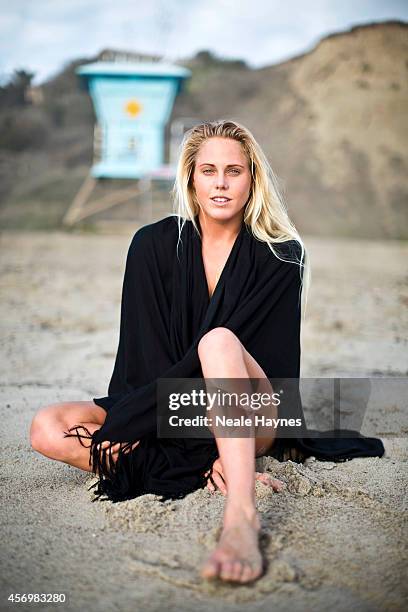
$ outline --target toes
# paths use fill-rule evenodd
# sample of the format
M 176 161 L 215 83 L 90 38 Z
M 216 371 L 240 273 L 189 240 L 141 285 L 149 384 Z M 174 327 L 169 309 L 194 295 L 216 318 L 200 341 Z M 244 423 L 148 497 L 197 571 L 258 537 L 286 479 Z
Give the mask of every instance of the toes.
M 232 575 L 232 579 L 237 582 L 240 582 L 243 569 L 243 565 L 241 561 L 235 561 L 233 565 Z
M 241 584 L 242 583 L 250 582 L 257 579 L 262 573 L 262 567 L 257 567 L 259 566 L 254 567 L 251 563 L 247 562 L 244 565 L 241 575 L 240 580 Z
M 274 490 L 278 492 L 282 491 L 283 490 L 285 486 L 284 482 L 277 479 L 273 479 L 272 477 L 271 481 L 271 485 Z
M 219 576 L 225 581 L 242 582 L 242 578 L 244 570 L 247 569 L 248 571 L 245 581 L 251 580 L 256 577 L 253 570 L 251 565 L 241 560 L 237 560 L 235 561 L 226 561 L 222 563 L 222 565 Z
M 224 561 L 222 564 L 220 573 L 220 577 L 224 580 L 232 580 L 233 578 L 234 566 L 234 562 L 230 561 Z
M 209 559 L 205 564 L 202 569 L 201 572 L 201 577 L 209 579 L 214 578 L 218 576 L 219 572 L 219 563 L 213 559 Z
M 244 583 L 252 580 L 254 572 L 253 571 L 252 565 L 248 563 L 245 563 L 241 573 L 240 582 Z
M 277 479 L 273 478 L 268 474 L 266 473 L 256 472 L 256 474 L 255 478 L 259 481 L 266 485 L 270 486 L 274 491 L 279 492 L 285 487 L 284 482 L 281 481 Z

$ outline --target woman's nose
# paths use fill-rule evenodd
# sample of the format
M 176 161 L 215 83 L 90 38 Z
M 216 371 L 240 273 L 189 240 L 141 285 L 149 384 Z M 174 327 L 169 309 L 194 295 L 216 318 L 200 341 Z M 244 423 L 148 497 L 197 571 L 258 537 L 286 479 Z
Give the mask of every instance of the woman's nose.
M 228 186 L 227 183 L 224 173 L 221 172 L 217 174 L 216 179 L 216 184 L 217 188 L 225 188 Z

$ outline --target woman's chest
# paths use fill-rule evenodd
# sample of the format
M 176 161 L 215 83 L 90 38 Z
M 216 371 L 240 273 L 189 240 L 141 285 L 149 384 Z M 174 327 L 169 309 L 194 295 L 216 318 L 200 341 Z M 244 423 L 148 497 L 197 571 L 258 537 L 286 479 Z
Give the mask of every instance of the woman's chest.
M 209 296 L 211 297 L 214 291 L 230 254 L 232 245 L 223 245 L 219 248 L 203 245 L 202 250 L 202 258 Z

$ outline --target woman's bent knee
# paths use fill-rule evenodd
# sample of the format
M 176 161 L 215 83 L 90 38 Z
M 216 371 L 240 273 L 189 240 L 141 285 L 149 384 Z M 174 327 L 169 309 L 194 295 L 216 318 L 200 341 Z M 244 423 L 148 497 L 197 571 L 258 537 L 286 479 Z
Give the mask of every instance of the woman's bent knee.
M 208 352 L 212 353 L 217 350 L 221 352 L 228 349 L 230 347 L 235 343 L 240 345 L 240 342 L 236 335 L 230 330 L 224 327 L 217 327 L 206 333 L 199 341 L 197 349 L 200 356 L 202 356 L 204 352 Z
M 61 439 L 62 437 L 62 431 L 64 424 L 60 416 L 60 405 L 53 405 L 41 409 L 36 413 L 31 423 L 30 432 L 30 443 L 32 448 L 39 453 L 49 456 L 56 454 L 59 448 L 57 429 L 61 428 Z
M 33 449 L 49 457 L 61 460 L 66 460 L 67 443 L 63 432 L 75 425 L 82 423 L 93 423 L 102 425 L 106 417 L 106 412 L 100 407 L 93 402 L 85 401 L 77 402 L 64 402 L 47 406 L 39 410 L 34 417 L 31 424 L 30 433 L 30 442 Z

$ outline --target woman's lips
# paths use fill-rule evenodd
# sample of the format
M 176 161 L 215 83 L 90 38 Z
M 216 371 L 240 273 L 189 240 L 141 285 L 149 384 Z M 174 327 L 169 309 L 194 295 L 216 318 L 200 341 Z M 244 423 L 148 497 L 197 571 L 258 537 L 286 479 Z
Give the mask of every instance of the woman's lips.
M 220 197 L 221 198 L 210 198 L 213 203 L 218 206 L 225 206 L 232 199 L 228 198 L 224 198 Z

